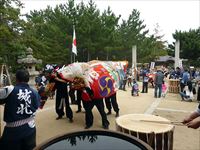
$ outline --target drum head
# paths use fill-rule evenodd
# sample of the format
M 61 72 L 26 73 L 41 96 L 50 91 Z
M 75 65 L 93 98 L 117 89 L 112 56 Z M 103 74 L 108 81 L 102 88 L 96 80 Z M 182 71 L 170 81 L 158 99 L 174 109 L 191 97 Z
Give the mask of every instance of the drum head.
M 117 118 L 116 121 L 117 126 L 119 126 L 124 129 L 131 131 L 133 131 L 143 133 L 151 133 L 153 132 L 157 134 L 158 133 L 163 133 L 167 132 L 171 130 L 173 130 L 174 126 L 169 123 L 171 122 L 167 119 L 157 116 L 145 114 L 130 114 L 126 115 L 123 115 Z
M 139 139 L 119 132 L 107 130 L 82 130 L 84 131 L 79 131 L 63 134 L 48 140 L 45 142 L 37 146 L 34 150 L 58 150 L 56 149 L 63 150 L 113 150 L 124 150 L 122 149 L 129 150 L 153 150 L 150 146 Z

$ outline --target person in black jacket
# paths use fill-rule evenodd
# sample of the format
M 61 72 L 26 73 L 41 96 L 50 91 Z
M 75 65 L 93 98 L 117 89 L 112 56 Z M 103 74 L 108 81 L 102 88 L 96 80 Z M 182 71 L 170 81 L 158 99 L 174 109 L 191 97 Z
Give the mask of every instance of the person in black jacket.
M 147 69 L 144 68 L 142 72 L 142 80 L 143 78 L 142 87 L 142 92 L 140 93 L 148 93 L 148 83 L 149 77 L 147 76 L 148 72 Z
M 0 140 L 0 149 L 3 150 L 21 150 L 23 149 L 28 150 L 32 150 L 36 145 L 36 131 L 35 122 L 34 117 L 35 119 L 35 114 L 40 104 L 40 97 L 36 90 L 32 89 L 28 84 L 29 78 L 29 74 L 27 70 L 21 69 L 16 72 L 16 79 L 17 83 L 16 86 L 8 86 L 0 89 L 0 104 L 5 104 L 4 111 L 4 120 L 6 123 L 3 134 Z
M 68 89 L 68 85 L 66 81 L 58 77 L 57 76 L 55 72 L 54 76 L 55 74 L 55 80 L 54 78 L 55 82 L 56 96 L 56 112 L 58 116 L 56 119 L 57 120 L 61 119 L 64 115 L 64 108 L 65 106 L 66 116 L 66 117 L 70 120 L 68 121 L 73 122 L 73 113 L 69 103 Z

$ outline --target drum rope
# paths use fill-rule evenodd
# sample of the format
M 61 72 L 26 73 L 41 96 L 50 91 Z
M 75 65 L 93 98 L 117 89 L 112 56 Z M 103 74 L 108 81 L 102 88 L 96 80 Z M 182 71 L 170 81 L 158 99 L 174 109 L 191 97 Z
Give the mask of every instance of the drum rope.
M 153 123 L 166 124 L 170 124 L 180 126 L 186 126 L 180 121 L 169 121 L 171 122 L 162 121 L 148 120 L 133 120 L 136 121 L 148 122 L 146 123 L 150 122 L 148 123 Z

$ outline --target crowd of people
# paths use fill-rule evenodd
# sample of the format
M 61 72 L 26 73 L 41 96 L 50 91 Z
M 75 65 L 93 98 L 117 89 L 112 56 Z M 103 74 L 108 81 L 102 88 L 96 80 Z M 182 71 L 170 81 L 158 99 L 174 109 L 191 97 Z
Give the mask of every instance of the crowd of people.
M 126 81 L 128 81 L 128 86 L 130 85 L 132 86 L 132 90 L 131 94 L 134 96 L 135 95 L 139 95 L 138 91 L 141 91 L 141 93 L 148 93 L 148 88 L 151 87 L 155 88 L 154 92 L 154 97 L 156 98 L 165 97 L 167 93 L 167 89 L 166 79 L 175 79 L 179 81 L 180 92 L 181 100 L 186 101 L 190 101 L 194 100 L 194 95 L 197 95 L 196 98 L 197 101 L 200 101 L 200 75 L 199 71 L 193 68 L 192 69 L 182 68 L 177 67 L 176 69 L 171 68 L 171 69 L 161 66 L 163 67 L 151 69 L 147 67 L 143 67 L 138 70 L 136 76 L 137 80 L 131 75 L 129 75 L 133 73 L 131 72 L 127 72 L 123 83 L 125 83 L 121 85 L 121 87 L 125 87 L 120 89 L 125 90 L 126 85 Z M 139 90 L 137 86 L 137 81 L 141 81 L 142 83 L 142 88 Z M 134 88 L 136 92 L 137 90 L 136 94 L 133 94 Z
M 200 101 L 200 75 L 199 71 L 193 68 L 188 69 L 186 68 L 181 69 L 178 67 L 177 66 L 176 70 L 172 71 L 169 75 L 170 75 L 169 78 L 172 79 L 178 79 L 180 82 L 180 92 L 181 100 L 185 101 L 189 101 L 190 102 L 195 99 L 194 96 L 195 95 L 197 95 L 196 98 L 197 101 Z

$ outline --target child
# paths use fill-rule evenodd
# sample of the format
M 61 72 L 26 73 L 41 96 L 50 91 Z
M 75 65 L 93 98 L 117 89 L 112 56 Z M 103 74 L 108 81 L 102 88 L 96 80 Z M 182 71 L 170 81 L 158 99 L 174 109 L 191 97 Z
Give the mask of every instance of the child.
M 165 97 L 166 96 L 167 88 L 167 84 L 166 86 L 165 81 L 163 81 L 162 86 L 162 97 Z
M 139 96 L 139 86 L 135 79 L 133 79 L 132 91 L 131 92 L 132 96 Z

